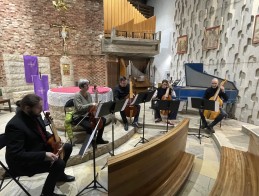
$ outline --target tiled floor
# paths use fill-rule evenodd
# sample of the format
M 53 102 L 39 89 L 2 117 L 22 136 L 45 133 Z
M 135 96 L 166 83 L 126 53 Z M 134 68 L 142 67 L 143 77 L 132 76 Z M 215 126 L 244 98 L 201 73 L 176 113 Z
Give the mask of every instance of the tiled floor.
M 214 184 L 219 168 L 219 161 L 220 153 L 218 147 L 223 145 L 247 151 L 249 138 L 246 132 L 242 130 L 242 125 L 255 129 L 258 129 L 258 127 L 244 123 L 231 119 L 224 119 L 220 128 L 217 124 L 215 128 L 216 132 L 210 138 L 202 137 L 201 144 L 198 138 L 194 135 L 189 135 L 186 147 L 186 151 L 196 155 L 195 163 L 187 182 L 181 190 L 178 195 L 208 195 Z M 76 182 L 57 184 L 56 192 L 62 193 L 71 196 L 77 195 L 80 191 L 93 181 L 94 177 L 93 172 L 93 160 L 78 164 L 83 159 L 77 155 L 82 145 L 82 142 L 77 142 L 73 150 L 72 157 L 68 165 L 74 165 L 66 168 L 66 173 L 76 177 Z M 115 149 L 114 154 L 118 154 L 134 147 L 143 135 L 143 129 L 140 129 L 135 132 L 132 126 L 128 132 L 123 130 L 123 126 L 120 122 L 120 117 L 116 112 L 116 119 L 119 119 L 115 125 L 114 123 L 114 133 L 117 148 Z M 146 126 L 145 127 L 144 134 L 145 138 L 149 140 L 162 134 L 160 130 L 166 130 L 166 124 L 162 122 L 155 125 L 152 111 L 146 103 L 145 122 Z M 36 196 L 40 195 L 41 190 L 47 174 L 41 174 L 31 177 L 22 177 L 20 180 L 25 187 L 29 191 L 31 195 Z M 102 155 L 96 158 L 96 169 L 98 173 L 97 180 L 106 190 L 107 188 L 107 167 L 102 168 L 106 163 L 110 153 L 101 153 Z M 175 123 L 179 122 L 184 118 L 190 118 L 190 128 L 188 132 L 198 134 L 199 118 L 197 112 L 189 111 L 187 113 L 184 111 L 179 113 Z M 5 189 L 0 192 L 0 195 L 16 196 L 20 195 L 21 196 L 25 195 L 17 185 L 12 181 Z M 0 132 L 4 132 L 6 124 L 14 114 L 2 111 L 0 113 Z M 109 195 L 103 188 L 91 188 L 84 191 L 79 195 Z M 111 123 L 105 128 L 104 138 L 110 141 L 112 140 L 112 127 Z M 111 144 L 108 146 L 103 145 L 98 147 L 98 152 L 111 150 Z M 4 157 L 5 149 L 1 149 L 0 158 L 4 162 Z M 79 133 L 77 139 L 81 138 L 85 134 Z M 143 114 L 141 113 L 139 122 L 143 121 Z M 65 140 L 63 132 L 60 132 L 60 136 Z M 137 146 L 144 145 L 140 143 Z M 99 184 L 90 184 L 94 186 Z M 202 134 L 207 135 L 206 133 L 202 132 Z M 90 148 L 87 152 L 91 152 Z

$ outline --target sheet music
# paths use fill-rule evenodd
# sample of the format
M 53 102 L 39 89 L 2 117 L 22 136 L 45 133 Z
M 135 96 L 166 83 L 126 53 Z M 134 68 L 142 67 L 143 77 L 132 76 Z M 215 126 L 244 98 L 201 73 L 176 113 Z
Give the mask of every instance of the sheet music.
M 98 115 L 99 115 L 102 104 L 103 103 L 99 103 L 98 106 L 97 110 L 96 111 L 95 118 L 99 118 Z
M 185 103 L 185 101 L 180 101 L 180 105 L 179 106 L 178 111 L 182 111 L 184 107 Z M 188 99 L 188 103 L 191 103 L 189 101 Z
M 138 93 L 134 98 L 135 99 L 131 102 L 131 106 L 132 104 L 133 106 L 136 101 L 139 95 Z
M 115 104 L 113 108 L 113 113 L 120 111 L 123 111 L 121 110 L 125 108 L 122 108 L 125 106 L 126 108 L 127 102 L 128 104 L 128 99 L 122 99 L 120 100 L 112 102 Z
M 215 112 L 218 112 L 219 110 L 219 102 L 217 100 L 215 103 Z
M 93 139 L 98 126 L 100 122 L 101 117 L 98 121 L 97 125 L 96 125 L 94 130 L 93 130 L 91 135 L 90 136 L 90 137 L 88 141 L 86 140 L 88 139 L 87 137 L 82 147 L 79 152 L 79 156 L 80 154 L 82 159 L 86 151 L 89 147 Z M 85 147 L 85 143 L 87 142 L 87 144 Z
M 126 99 L 126 100 L 123 106 L 120 111 L 124 111 L 126 107 L 129 100 L 130 99 Z
M 188 100 L 188 104 L 190 104 L 190 107 L 193 108 L 192 104 L 191 97 L 188 97 L 187 100 Z M 180 108 L 180 107 L 179 106 L 179 108 Z

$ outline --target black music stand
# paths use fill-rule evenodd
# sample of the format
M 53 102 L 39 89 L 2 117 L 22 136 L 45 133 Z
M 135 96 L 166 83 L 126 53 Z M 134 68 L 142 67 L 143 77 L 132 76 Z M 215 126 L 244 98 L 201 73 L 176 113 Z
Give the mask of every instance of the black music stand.
M 158 100 L 155 105 L 156 109 L 163 110 L 164 110 L 168 111 L 167 120 L 167 124 L 166 131 L 162 131 L 162 133 L 167 133 L 168 131 L 168 120 L 170 112 L 171 111 L 175 111 L 179 112 L 177 111 L 179 108 L 180 100 Z
M 112 114 L 112 152 L 110 152 L 108 153 L 112 156 L 116 155 L 114 153 L 114 118 L 115 112 L 122 111 L 124 110 L 128 102 L 128 99 L 123 99 L 121 100 L 115 101 L 111 101 L 103 103 L 101 103 L 101 107 L 100 114 L 105 115 Z M 106 163 L 102 168 L 101 170 L 105 168 L 108 163 L 107 161 Z
M 143 134 L 140 140 L 134 147 L 138 146 L 136 145 L 140 143 L 145 143 L 145 141 L 149 142 L 147 141 L 149 140 L 145 139 L 144 135 L 145 123 L 145 103 L 151 101 L 152 98 L 155 92 L 154 90 L 152 91 L 140 92 L 140 93 L 136 95 L 134 101 L 133 99 L 132 105 L 137 105 L 141 103 L 144 103 L 143 121 Z
M 215 111 L 217 107 L 216 106 L 217 102 L 210 100 L 200 98 L 196 98 L 190 97 L 191 106 L 192 108 L 196 108 L 200 110 L 208 110 Z M 201 138 L 204 137 L 209 138 L 209 136 L 201 134 L 201 127 L 202 121 L 200 116 L 199 130 L 198 134 L 187 134 L 189 135 L 193 135 L 197 137 L 200 141 L 200 145 L 201 143 Z
M 98 122 L 94 130 L 93 130 L 91 135 L 87 134 L 88 135 L 83 144 L 79 152 L 79 156 L 80 155 L 83 157 L 86 151 L 89 147 L 92 141 L 93 141 L 93 172 L 94 178 L 92 182 L 90 183 L 77 194 L 76 196 L 80 195 L 85 189 L 96 189 L 101 188 L 108 192 L 108 190 L 101 185 L 97 180 L 96 169 L 96 162 L 95 158 L 96 142 L 97 128 L 100 122 L 101 118 L 99 118 Z M 96 117 L 97 117 L 101 114 L 97 111 L 99 111 L 101 106 L 99 104 L 96 114 L 95 118 Z
M 128 104 L 128 99 L 124 99 L 116 101 L 111 101 L 103 103 L 101 103 L 101 106 L 100 115 L 104 116 L 110 114 L 112 114 L 112 152 L 110 152 L 108 153 L 112 156 L 114 156 L 114 116 L 115 112 L 122 111 L 125 109 L 127 102 Z

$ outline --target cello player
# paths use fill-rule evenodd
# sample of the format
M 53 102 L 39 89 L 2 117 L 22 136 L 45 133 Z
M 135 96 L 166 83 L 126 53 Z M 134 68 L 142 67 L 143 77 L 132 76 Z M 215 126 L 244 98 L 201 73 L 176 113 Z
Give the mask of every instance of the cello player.
M 7 142 L 6 149 L 6 161 L 11 172 L 16 176 L 32 176 L 39 173 L 49 172 L 42 190 L 41 196 L 60 196 L 63 194 L 57 194 L 53 192 L 57 181 L 69 182 L 74 181 L 76 177 L 67 175 L 64 172 L 67 161 L 72 151 L 72 145 L 67 143 L 63 146 L 65 156 L 62 161 L 56 154 L 53 154 L 50 146 L 48 146 L 47 141 L 51 134 L 47 132 L 43 120 L 40 115 L 42 111 L 42 98 L 34 94 L 27 94 L 20 102 L 20 109 L 12 119 L 6 124 L 5 133 Z
M 123 99 L 124 99 L 129 95 L 130 89 L 129 85 L 125 76 L 121 76 L 119 79 L 119 84 L 115 87 L 113 91 L 114 95 L 114 100 L 117 101 Z M 132 126 L 137 128 L 141 128 L 141 127 L 138 122 L 140 110 L 141 106 L 139 105 L 135 105 L 137 109 L 137 111 L 134 117 L 134 119 L 132 125 Z M 127 131 L 128 131 L 128 121 L 126 115 L 124 111 L 120 111 L 120 114 L 122 118 L 124 125 L 124 130 Z
M 206 128 L 208 133 L 215 133 L 215 131 L 213 127 L 218 123 L 225 117 L 227 117 L 227 113 L 222 109 L 224 108 L 219 108 L 220 113 L 219 114 L 208 126 L 208 124 L 205 118 L 204 114 L 204 110 L 202 109 L 199 110 L 200 116 L 202 121 L 202 125 L 201 128 L 204 129 Z M 211 82 L 211 87 L 207 88 L 203 97 L 203 98 L 208 100 L 215 95 L 216 92 L 219 87 L 219 82 L 217 78 L 213 78 Z M 227 101 L 228 99 L 228 97 L 226 93 L 225 94 L 225 90 L 224 86 L 220 86 L 220 90 L 218 95 L 222 100 Z
M 167 88 L 169 88 L 169 84 L 168 80 L 163 79 L 161 86 L 156 90 L 152 98 L 153 99 L 161 100 L 164 95 L 166 94 Z M 174 127 L 174 122 L 173 124 L 172 120 L 176 119 L 177 114 L 178 110 L 178 109 L 175 111 L 170 111 L 168 115 L 168 124 L 173 125 Z M 155 123 L 161 122 L 162 120 L 161 116 L 160 111 L 159 109 L 154 109 L 155 111 Z M 170 87 L 169 92 L 169 96 L 175 96 L 175 93 Z
M 74 120 L 74 124 L 75 122 L 76 124 L 80 122 L 80 126 L 81 126 L 85 129 L 88 134 L 91 134 L 93 130 L 90 120 L 88 117 L 85 117 L 86 113 L 91 109 L 91 106 L 96 106 L 97 103 L 93 103 L 91 95 L 88 91 L 89 87 L 89 81 L 86 79 L 80 79 L 78 85 L 80 89 L 81 90 L 77 93 L 76 93 L 74 98 L 75 112 L 73 116 Z M 100 127 L 99 128 L 97 133 L 96 144 L 105 144 L 109 143 L 109 142 L 103 139 L 103 133 L 106 120 L 104 117 L 100 117 L 102 118 L 102 126 Z

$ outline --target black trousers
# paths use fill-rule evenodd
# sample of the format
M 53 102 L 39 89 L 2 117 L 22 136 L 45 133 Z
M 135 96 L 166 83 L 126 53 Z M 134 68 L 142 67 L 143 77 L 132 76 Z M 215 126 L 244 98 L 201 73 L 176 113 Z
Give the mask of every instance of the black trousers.
M 56 184 L 62 175 L 64 175 L 64 171 L 66 166 L 67 161 L 69 158 L 71 154 L 72 150 L 72 145 L 68 143 L 66 143 L 63 148 L 64 150 L 64 157 L 65 158 L 56 160 L 53 164 L 49 161 L 25 162 L 19 162 L 19 173 L 13 173 L 11 167 L 10 170 L 14 176 L 31 176 L 35 174 L 43 173 L 47 172 L 49 173 L 45 181 L 42 191 L 43 194 L 48 196 L 53 194 L 54 189 Z
M 208 126 L 212 128 L 224 118 L 227 117 L 227 113 L 221 108 L 220 107 L 220 112 L 218 116 L 208 125 L 204 115 L 204 111 L 203 109 L 199 109 L 199 113 L 202 121 L 202 125 L 206 126 L 204 127 Z
M 83 121 L 82 118 L 84 117 L 81 117 L 77 119 L 73 122 L 76 124 L 78 123 L 82 120 L 82 122 L 80 123 L 80 127 L 81 125 L 85 130 L 88 133 L 86 134 L 91 134 L 94 129 L 92 126 L 91 122 L 90 122 L 89 118 L 84 118 L 84 119 Z M 101 140 L 103 135 L 104 129 L 106 123 L 106 119 L 103 117 L 101 117 L 102 123 L 103 125 L 100 127 L 99 128 L 97 134 L 97 140 Z
M 134 117 L 133 123 L 134 123 L 138 122 L 139 118 L 140 111 L 141 107 L 140 105 L 135 105 L 136 109 L 136 113 Z M 126 116 L 125 111 L 120 111 L 120 114 L 124 124 L 128 123 L 127 117 Z

